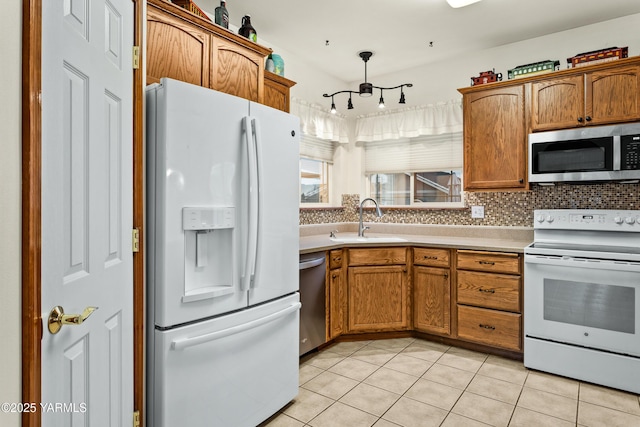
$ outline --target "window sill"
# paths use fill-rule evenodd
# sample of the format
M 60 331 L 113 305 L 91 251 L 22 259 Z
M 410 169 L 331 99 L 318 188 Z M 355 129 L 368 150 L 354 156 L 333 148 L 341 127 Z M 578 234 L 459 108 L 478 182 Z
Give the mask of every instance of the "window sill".
M 385 209 L 394 210 L 460 210 L 469 209 L 469 207 L 465 205 L 463 201 L 458 203 L 426 203 L 410 205 L 380 205 L 380 208 L 384 211 Z

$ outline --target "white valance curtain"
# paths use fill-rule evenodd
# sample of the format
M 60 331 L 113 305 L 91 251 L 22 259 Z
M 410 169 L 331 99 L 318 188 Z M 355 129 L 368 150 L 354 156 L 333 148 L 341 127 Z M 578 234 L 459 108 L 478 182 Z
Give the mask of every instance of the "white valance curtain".
M 363 142 L 382 141 L 403 138 L 413 138 L 425 135 L 438 135 L 450 133 L 462 132 L 463 124 L 462 104 L 460 100 L 429 105 L 358 116 L 356 122 L 356 140 Z
M 336 141 L 342 143 L 349 143 L 349 136 L 347 120 L 344 116 L 336 114 L 332 114 L 321 107 L 296 98 L 292 98 L 290 112 L 300 118 L 301 130 L 302 134 L 321 139 L 331 141 Z

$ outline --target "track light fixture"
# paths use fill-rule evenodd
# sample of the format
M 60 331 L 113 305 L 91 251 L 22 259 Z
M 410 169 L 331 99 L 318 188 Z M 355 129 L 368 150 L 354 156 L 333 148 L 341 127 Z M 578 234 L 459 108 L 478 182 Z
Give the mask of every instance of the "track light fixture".
M 380 93 L 379 108 L 383 108 L 385 107 L 383 95 L 383 90 L 389 90 L 400 89 L 401 93 L 399 103 L 401 104 L 405 104 L 405 95 L 403 89 L 405 87 L 413 87 L 412 83 L 406 83 L 392 87 L 383 87 L 375 86 L 367 81 L 367 63 L 373 54 L 371 51 L 363 51 L 358 53 L 358 55 L 363 61 L 365 65 L 365 81 L 359 85 L 359 91 L 346 90 L 338 91 L 331 94 L 323 94 L 323 97 L 331 98 L 331 113 L 335 114 L 336 110 L 334 100 L 335 95 L 343 93 L 349 93 L 349 97 L 347 105 L 347 109 L 353 109 L 352 94 L 357 94 L 362 97 L 369 97 L 373 95 L 373 89 L 380 89 Z

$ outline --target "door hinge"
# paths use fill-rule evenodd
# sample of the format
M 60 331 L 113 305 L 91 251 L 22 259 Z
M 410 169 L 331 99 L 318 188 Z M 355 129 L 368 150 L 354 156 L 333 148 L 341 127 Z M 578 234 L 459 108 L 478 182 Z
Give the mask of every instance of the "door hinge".
M 135 410 L 133 414 L 133 427 L 140 427 L 140 414 L 139 410 Z
M 140 240 L 140 232 L 139 228 L 134 228 L 132 231 L 132 252 L 136 253 L 139 252 Z
M 140 47 L 138 46 L 133 46 L 132 53 L 132 57 L 133 59 L 132 64 L 132 68 L 135 69 L 139 69 L 140 67 Z

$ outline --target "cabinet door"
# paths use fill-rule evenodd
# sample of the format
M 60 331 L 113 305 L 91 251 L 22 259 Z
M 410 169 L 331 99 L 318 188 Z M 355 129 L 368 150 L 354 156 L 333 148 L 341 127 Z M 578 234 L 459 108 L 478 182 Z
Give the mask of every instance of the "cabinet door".
M 346 282 L 343 278 L 342 271 L 341 269 L 334 269 L 329 272 L 329 297 L 329 318 L 327 336 L 329 340 L 333 339 L 345 332 L 344 326 L 346 302 Z
M 290 88 L 296 83 L 271 72 L 264 72 L 264 104 L 282 111 L 289 112 L 290 110 Z
M 263 56 L 242 46 L 220 38 L 213 38 L 211 77 L 211 88 L 256 102 L 263 103 L 264 87 L 263 83 L 264 73 Z
M 586 78 L 587 104 L 586 108 L 588 124 L 597 125 L 602 124 L 633 121 L 640 119 L 640 66 L 625 66 L 587 73 Z
M 580 74 L 557 79 L 545 80 L 532 83 L 532 121 L 531 126 L 533 130 L 544 130 L 568 128 L 572 128 L 586 123 L 585 112 L 584 75 Z
M 208 87 L 210 74 L 210 50 L 211 36 L 207 31 L 180 18 L 158 9 L 149 5 L 147 16 L 147 84 L 158 83 L 163 76 L 202 86 Z
M 414 285 L 414 294 L 413 298 L 414 310 L 414 326 L 417 330 L 439 334 L 450 335 L 450 278 L 449 269 L 416 266 L 413 270 Z
M 464 96 L 464 181 L 466 190 L 525 188 L 526 182 L 526 133 L 525 102 L 524 84 L 511 87 L 492 89 L 469 93 Z
M 392 266 L 350 267 L 348 271 L 348 328 L 350 332 L 370 332 L 390 330 L 402 330 L 408 328 L 408 292 L 406 266 L 394 265 Z

